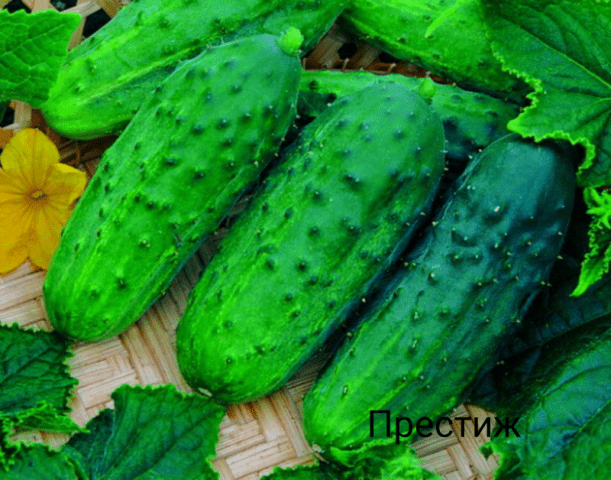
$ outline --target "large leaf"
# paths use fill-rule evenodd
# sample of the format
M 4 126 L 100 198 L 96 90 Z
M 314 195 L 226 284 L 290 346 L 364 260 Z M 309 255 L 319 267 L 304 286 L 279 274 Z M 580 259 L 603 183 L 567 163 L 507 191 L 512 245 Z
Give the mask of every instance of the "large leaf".
M 41 403 L 53 408 L 59 413 L 69 413 L 67 405 L 71 390 L 79 382 L 70 376 L 65 360 L 69 357 L 68 345 L 58 334 L 41 331 L 24 330 L 15 325 L 10 326 L 0 325 L 0 418 L 16 418 L 31 417 L 31 410 L 41 412 Z
M 531 136 L 538 140 L 549 138 L 568 139 L 574 144 L 581 143 L 586 147 L 587 156 L 579 171 L 579 182 L 585 186 L 598 186 L 611 184 L 611 72 L 611 53 L 607 47 L 611 42 L 611 5 L 607 2 L 584 0 L 577 2 L 566 0 L 484 0 L 490 32 L 493 39 L 492 48 L 506 69 L 527 81 L 536 90 L 528 96 L 533 102 L 518 118 L 509 123 L 508 128 L 525 136 Z
M 16 461 L 14 467 L 7 472 L 1 472 L 1 476 L 2 480 L 86 480 L 83 478 L 79 478 L 69 458 L 59 452 L 55 452 L 44 445 L 38 444 L 23 448 L 16 457 Z
M 585 0 L 575 2 L 567 0 L 484 0 L 485 13 L 493 43 L 493 51 L 507 69 L 526 80 L 536 91 L 528 96 L 533 103 L 518 118 L 509 122 L 508 128 L 525 136 L 531 136 L 538 140 L 549 138 L 567 139 L 574 144 L 582 144 L 586 150 L 586 157 L 579 169 L 578 182 L 586 188 L 586 199 L 592 207 L 600 207 L 595 214 L 590 230 L 590 250 L 584 262 L 580 282 L 574 294 L 581 295 L 608 270 L 611 259 L 611 232 L 608 225 L 609 202 L 604 199 L 605 205 L 592 205 L 597 196 L 594 188 L 611 184 L 611 51 L 607 48 L 611 41 L 611 5 L 609 1 Z
M 522 436 L 497 436 L 483 451 L 500 453 L 500 466 L 495 475 L 496 480 L 512 480 L 524 478 L 531 480 L 570 480 L 581 478 L 592 480 L 608 480 L 611 476 L 611 420 L 611 334 L 587 342 L 576 342 L 577 348 L 562 350 L 561 344 L 544 352 L 529 386 L 531 400 L 521 403 L 530 406 L 523 416 L 517 406 L 513 416 L 522 416 L 515 429 Z
M 67 343 L 57 334 L 40 331 L 24 330 L 15 325 L 11 326 L 0 325 L 0 468 L 5 468 L 12 462 L 11 458 L 18 449 L 18 445 L 9 443 L 8 438 L 15 428 L 67 432 L 73 432 L 81 429 L 65 414 L 69 412 L 68 403 L 72 389 L 77 385 L 77 380 L 71 377 L 65 362 L 69 355 Z
M 261 480 L 349 480 L 347 473 L 332 464 L 324 463 L 316 463 L 311 465 L 301 465 L 291 468 L 282 468 L 278 467 L 274 468 L 273 472 L 261 478 Z
M 173 384 L 157 387 L 132 387 L 124 384 L 112 393 L 115 410 L 104 410 L 88 423 L 89 433 L 76 434 L 58 453 L 41 444 L 26 446 L 22 444 L 13 445 L 11 468 L 0 474 L 0 478 L 10 480 L 136 480 L 173 480 L 207 480 L 218 479 L 218 473 L 212 468 L 210 461 L 214 456 L 219 434 L 219 426 L 225 412 L 224 408 L 208 399 L 197 395 L 188 395 L 177 391 Z M 0 418 L 0 436 L 5 426 Z
M 72 459 L 81 475 L 85 475 L 91 480 L 151 480 L 155 479 L 176 480 L 205 480 L 218 478 L 218 473 L 212 468 L 210 461 L 215 456 L 220 424 L 226 409 L 206 398 L 198 395 L 187 395 L 176 390 L 172 384 L 159 387 L 131 387 L 125 384 L 112 393 L 116 409 L 103 411 L 86 425 L 91 434 L 76 434 L 62 450 Z
M 396 479 L 407 480 L 442 480 L 438 475 L 421 467 L 413 451 L 408 447 L 403 447 L 401 453 L 397 455 L 398 449 L 389 450 L 379 456 L 368 456 L 357 461 L 355 466 L 351 468 L 340 467 L 330 463 L 321 462 L 310 465 L 284 469 L 278 467 L 270 474 L 262 478 L 262 480 L 392 480 Z
M 80 15 L 69 13 L 60 13 L 54 10 L 48 10 L 29 15 L 22 9 L 12 14 L 5 10 L 0 10 L 0 100 L 22 100 L 37 109 L 47 98 L 49 91 L 55 82 L 61 65 L 67 54 L 67 46 L 71 36 L 81 21 Z

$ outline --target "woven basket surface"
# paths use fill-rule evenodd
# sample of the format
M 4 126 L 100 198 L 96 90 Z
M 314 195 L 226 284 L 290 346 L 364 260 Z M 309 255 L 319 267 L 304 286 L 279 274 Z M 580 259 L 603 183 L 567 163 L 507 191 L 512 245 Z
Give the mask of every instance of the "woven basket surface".
M 175 356 L 175 328 L 184 309 L 189 291 L 214 253 L 226 230 L 222 227 L 216 235 L 205 243 L 175 279 L 167 293 L 134 325 L 117 337 L 98 343 L 74 344 L 69 362 L 73 375 L 80 381 L 71 403 L 73 419 L 82 426 L 102 409 L 112 407 L 110 393 L 122 384 L 158 384 L 171 382 L 183 391 L 191 391 L 178 372 Z M 295 375 L 281 390 L 257 402 L 229 407 L 221 427 L 220 440 L 214 465 L 224 480 L 254 480 L 271 471 L 274 466 L 288 466 L 311 463 L 315 458 L 303 435 L 301 424 L 302 399 L 326 358 L 325 352 L 321 352 Z M 480 422 L 493 415 L 476 406 L 462 405 L 453 413 L 453 417 L 470 417 L 462 436 L 459 421 L 452 424 L 453 434 L 445 438 L 436 434 L 416 442 L 414 446 L 425 467 L 437 472 L 448 480 L 490 480 L 498 463 L 494 456 L 486 459 L 479 453 L 479 447 L 488 440 L 484 435 L 475 436 L 473 419 L 477 417 Z M 394 72 L 412 76 L 425 76 L 427 72 L 405 61 L 396 61 L 335 25 L 303 61 L 304 67 L 310 69 L 364 69 L 378 73 Z M 11 273 L 0 277 L 0 323 L 52 330 L 45 316 L 42 294 L 43 272 L 26 263 Z M 27 127 L 39 128 L 47 134 L 59 148 L 62 161 L 85 171 L 91 179 L 102 153 L 115 141 L 113 136 L 85 142 L 64 139 L 48 128 L 39 112 L 20 102 L 12 102 L 15 122 L 7 127 L 15 132 Z M 79 0 L 76 6 L 67 10 L 81 14 L 83 22 L 73 37 L 71 47 L 82 41 L 82 29 L 86 17 L 102 9 L 112 18 L 123 5 L 119 0 Z M 67 440 L 68 436 L 44 433 L 28 433 L 19 435 L 30 441 L 39 441 L 58 446 Z M 33 12 L 55 7 L 47 0 L 21 0 Z M 231 214 L 237 214 L 246 206 L 248 199 L 243 199 Z

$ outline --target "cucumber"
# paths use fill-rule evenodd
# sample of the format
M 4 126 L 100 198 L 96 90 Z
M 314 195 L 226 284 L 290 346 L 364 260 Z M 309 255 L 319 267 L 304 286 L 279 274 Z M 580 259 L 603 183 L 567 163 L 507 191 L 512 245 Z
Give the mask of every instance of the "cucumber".
M 109 134 L 118 134 L 125 128 L 146 97 L 181 61 L 195 56 L 208 46 L 260 33 L 279 34 L 291 26 L 300 30 L 304 36 L 304 51 L 314 46 L 329 28 L 346 4 L 347 0 L 225 0 L 221 2 L 201 0 L 134 0 L 120 11 L 107 25 L 69 52 L 47 101 L 42 107 L 44 117 L 53 130 L 69 138 L 90 139 Z M 259 64 L 264 69 L 271 66 Z
M 373 83 L 398 83 L 419 93 L 432 106 L 443 122 L 446 141 L 447 159 L 452 162 L 464 164 L 491 143 L 509 133 L 507 123 L 519 115 L 519 106 L 513 103 L 506 102 L 484 94 L 467 91 L 456 86 L 436 83 L 429 78 L 415 78 L 397 74 L 377 75 L 364 71 L 305 71 L 302 75 L 298 107 L 299 114 L 315 116 L 324 111 L 333 100 L 361 89 Z
M 276 153 L 284 135 L 294 120 L 301 67 L 296 55 L 285 53 L 280 44 L 288 51 L 298 45 L 300 34 L 292 30 L 281 39 L 267 34 L 245 38 L 211 49 L 192 60 L 183 62 L 150 96 L 123 134 L 105 153 L 94 176 L 68 222 L 52 260 L 43 286 L 46 310 L 52 326 L 61 333 L 78 340 L 97 341 L 119 334 L 137 320 L 152 303 L 163 294 L 172 278 L 202 241 L 214 232 L 240 196 L 256 179 L 266 164 Z
M 523 81 L 503 70 L 501 63 L 493 54 L 487 34 L 482 0 L 353 0 L 340 19 L 360 37 L 396 57 L 421 66 L 444 79 L 452 81 L 467 89 L 484 92 L 502 99 L 512 99 L 521 103 L 529 89 Z
M 304 403 L 305 437 L 329 458 L 349 465 L 361 452 L 395 443 L 396 430 L 388 439 L 382 414 L 375 416 L 374 437 L 370 437 L 370 411 L 387 410 L 395 417 L 409 417 L 414 423 L 424 417 L 436 419 L 461 403 L 479 371 L 493 355 L 519 321 L 533 296 L 546 280 L 549 271 L 558 254 L 573 205 L 575 177 L 570 155 L 554 143 L 534 144 L 512 133 L 490 145 L 467 167 L 450 199 L 408 262 L 408 267 L 400 270 L 364 312 L 360 326 L 344 344 L 306 396 Z
M 235 404 L 258 399 L 277 389 L 314 353 L 400 252 L 430 208 L 443 170 L 443 129 L 439 119 L 418 95 L 401 86 L 388 84 L 372 86 L 338 101 L 307 126 L 282 163 L 233 226 L 190 296 L 177 330 L 177 357 L 181 373 L 192 387 L 222 403 Z

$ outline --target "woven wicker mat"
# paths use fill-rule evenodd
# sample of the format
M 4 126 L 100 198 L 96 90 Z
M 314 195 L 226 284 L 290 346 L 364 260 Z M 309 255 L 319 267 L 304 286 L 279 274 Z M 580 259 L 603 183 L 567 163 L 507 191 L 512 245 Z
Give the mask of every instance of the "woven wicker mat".
M 69 360 L 73 375 L 80 381 L 71 405 L 71 417 L 82 426 L 103 408 L 112 407 L 111 392 L 121 384 L 155 384 L 171 382 L 181 390 L 190 391 L 178 372 L 174 351 L 174 331 L 185 305 L 188 292 L 211 257 L 224 233 L 222 228 L 218 235 L 206 243 L 188 263 L 172 284 L 166 295 L 147 312 L 138 323 L 119 336 L 99 343 L 73 345 L 74 356 Z M 229 408 L 222 424 L 215 465 L 224 480 L 254 480 L 271 471 L 274 466 L 287 466 L 310 463 L 315 459 L 302 433 L 301 416 L 302 399 L 326 357 L 322 353 L 313 359 L 280 391 L 259 401 Z M 444 438 L 435 434 L 414 444 L 424 466 L 442 475 L 448 480 L 489 480 L 498 464 L 495 456 L 485 460 L 478 449 L 487 440 L 484 436 L 474 437 L 473 421 L 466 421 L 464 436 L 460 434 L 460 423 L 453 423 L 454 434 Z M 335 26 L 303 62 L 306 68 L 366 69 L 377 72 L 397 72 L 413 76 L 424 76 L 426 72 L 406 62 L 395 61 L 378 50 Z M 51 328 L 45 316 L 42 297 L 43 272 L 26 263 L 8 275 L 0 276 L 0 323 L 9 324 L 15 322 L 24 327 Z M 19 102 L 13 102 L 16 123 L 8 127 L 16 131 L 31 126 L 44 130 L 60 149 L 62 161 L 85 170 L 91 177 L 103 151 L 113 143 L 114 138 L 109 137 L 87 142 L 68 141 L 49 130 L 38 112 Z M 85 0 L 68 10 L 79 13 L 85 18 L 101 8 L 110 16 L 115 15 L 122 5 L 118 0 Z M 41 433 L 20 434 L 30 440 L 59 445 L 67 440 L 66 436 Z M 490 414 L 475 406 L 460 406 L 453 416 L 477 418 L 481 421 Z M 33 11 L 54 8 L 48 0 L 21 0 Z M 83 25 L 73 38 L 72 45 L 79 43 Z M 245 206 L 246 200 L 236 206 L 235 214 Z
M 122 383 L 145 384 L 174 383 L 181 390 L 190 391 L 178 372 L 174 352 L 174 330 L 186 303 L 187 294 L 214 248 L 213 242 L 203 246 L 172 284 L 166 295 L 134 325 L 120 336 L 99 343 L 87 344 L 76 344 L 73 349 L 74 355 L 69 361 L 73 375 L 80 381 L 71 405 L 73 410 L 71 417 L 82 426 L 100 410 L 111 406 L 110 393 Z M 319 355 L 301 369 L 286 386 L 274 394 L 259 401 L 228 408 L 227 415 L 221 426 L 220 440 L 214 465 L 220 472 L 223 480 L 253 480 L 270 471 L 274 465 L 288 466 L 309 463 L 314 459 L 301 430 L 301 401 L 324 359 L 324 355 Z M 449 480 L 488 480 L 497 464 L 495 458 L 484 459 L 477 449 L 487 440 L 484 436 L 474 437 L 472 421 L 465 421 L 465 436 L 460 435 L 460 422 L 453 423 L 454 433 L 448 437 L 441 437 L 435 434 L 414 444 L 424 466 L 439 473 Z M 17 322 L 20 326 L 52 329 L 46 319 L 42 302 L 42 284 L 45 274 L 26 263 L 15 271 L 0 278 L 0 323 Z M 41 433 L 29 434 L 21 436 L 30 441 L 42 441 L 56 446 L 67 440 L 66 436 Z M 460 406 L 452 416 L 484 419 L 489 414 L 476 406 Z

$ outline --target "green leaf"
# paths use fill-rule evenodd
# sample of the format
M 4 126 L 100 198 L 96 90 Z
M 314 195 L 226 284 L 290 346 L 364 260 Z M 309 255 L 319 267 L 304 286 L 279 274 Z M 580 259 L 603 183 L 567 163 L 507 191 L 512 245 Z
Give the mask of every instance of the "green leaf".
M 49 408 L 55 409 L 58 414 L 69 412 L 68 403 L 71 391 L 78 382 L 70 376 L 68 367 L 65 362 L 70 355 L 67 344 L 57 333 L 22 329 L 16 324 L 10 326 L 0 325 L 0 418 L 23 418 L 28 415 L 31 421 L 34 415 L 29 411 L 33 409 L 45 416 Z
M 0 467 L 6 468 L 12 461 L 12 456 L 18 449 L 16 445 L 11 445 L 8 439 L 16 428 L 62 432 L 68 433 L 81 430 L 72 420 L 64 415 L 69 413 L 68 403 L 72 390 L 78 382 L 70 376 L 65 360 L 69 357 L 68 344 L 56 333 L 20 329 L 16 324 L 11 326 L 0 325 Z
M 611 456 L 611 404 L 607 404 L 596 416 L 595 419 L 588 422 L 580 433 L 574 440 L 572 448 L 567 452 L 565 478 L 569 479 L 582 478 L 584 468 L 597 472 L 590 478 L 611 479 L 611 466 L 609 459 Z M 587 451 L 587 459 L 582 455 Z
M 15 454 L 18 450 L 19 445 L 13 444 L 10 441 L 10 436 L 13 431 L 12 425 L 6 420 L 0 419 L 0 471 L 8 469 L 10 464 L 14 462 L 14 458 Z
M 567 139 L 574 144 L 580 143 L 586 147 L 586 158 L 579 170 L 578 180 L 582 186 L 599 186 L 611 184 L 611 54 L 607 46 L 611 43 L 611 5 L 594 0 L 573 1 L 569 0 L 484 0 L 485 10 L 495 55 L 501 60 L 506 70 L 519 76 L 536 89 L 528 96 L 533 102 L 519 117 L 508 124 L 509 129 L 527 137 L 533 137 L 538 141 L 547 138 Z
M 397 449 L 378 451 L 379 456 L 370 456 L 364 457 L 357 461 L 353 467 L 344 467 L 335 465 L 331 463 L 321 462 L 312 465 L 300 466 L 293 468 L 284 469 L 277 467 L 271 474 L 264 476 L 261 480 L 392 480 L 396 479 L 407 480 L 442 480 L 438 475 L 423 468 L 419 465 L 419 461 L 412 450 L 408 447 L 403 447 L 399 455 Z
M 31 480 L 51 478 L 64 479 L 75 479 L 75 469 L 70 459 L 63 455 L 59 459 L 59 452 L 52 450 L 49 446 L 38 443 L 27 444 L 22 442 L 11 442 L 10 437 L 12 427 L 5 422 L 0 421 L 0 441 L 4 445 L 0 449 L 0 478 Z M 49 472 L 44 471 L 44 463 L 49 463 Z
M 38 444 L 31 446 L 25 447 L 20 450 L 16 457 L 16 464 L 7 472 L 2 472 L 1 475 L 2 480 L 86 480 L 77 476 L 75 469 L 69 458 L 62 454 L 54 451 L 42 444 Z
M 77 470 L 92 480 L 150 480 L 157 479 L 174 480 L 217 479 L 218 475 L 209 462 L 214 458 L 220 424 L 226 409 L 206 398 L 196 395 L 188 395 L 178 391 L 171 385 L 156 387 L 131 387 L 124 384 L 112 393 L 115 410 L 105 410 L 87 424 L 90 434 L 77 434 L 65 445 L 63 450 L 77 466 Z
M 71 433 L 85 430 L 80 428 L 72 419 L 64 415 L 60 415 L 55 407 L 45 402 L 44 402 L 35 407 L 25 411 L 15 418 L 14 427 L 20 430 L 32 430 L 49 431 L 61 433 Z
M 611 215 L 611 195 L 605 191 L 599 194 L 594 188 L 586 188 L 584 191 L 584 198 L 588 207 L 587 213 L 593 217 L 588 234 L 590 251 L 587 253 L 583 263 L 579 282 L 571 296 L 578 296 L 583 295 L 589 288 L 603 277 L 603 275 L 609 271 L 609 265 L 611 261 L 611 227 L 610 223 Z
M 260 480 L 349 480 L 345 471 L 331 464 L 325 463 L 317 463 L 312 465 L 301 465 L 291 468 L 284 468 L 276 467 L 271 474 L 266 475 Z
M 71 13 L 60 13 L 54 10 L 48 10 L 28 15 L 23 9 L 12 14 L 5 10 L 0 10 L 0 100 L 22 100 L 37 109 L 47 99 L 49 90 L 55 82 L 61 65 L 67 54 L 67 46 L 71 36 L 82 20 L 80 15 Z
M 606 480 L 611 477 L 611 465 L 608 460 L 611 454 L 611 384 L 608 380 L 611 376 L 611 333 L 587 342 L 583 342 L 568 355 L 559 348 L 550 348 L 538 363 L 536 374 L 529 387 L 536 387 L 531 396 L 534 400 L 515 427 L 521 436 L 495 437 L 485 450 L 501 454 L 500 466 L 495 475 L 495 480 L 513 480 L 521 478 L 532 480 L 570 480 L 580 478 L 592 480 Z

